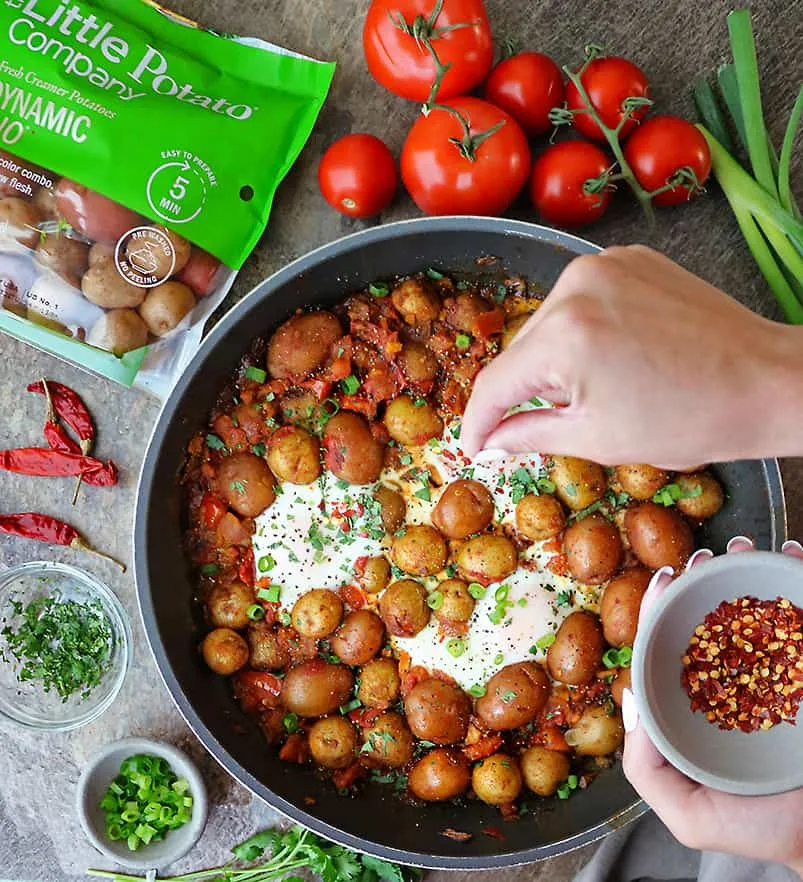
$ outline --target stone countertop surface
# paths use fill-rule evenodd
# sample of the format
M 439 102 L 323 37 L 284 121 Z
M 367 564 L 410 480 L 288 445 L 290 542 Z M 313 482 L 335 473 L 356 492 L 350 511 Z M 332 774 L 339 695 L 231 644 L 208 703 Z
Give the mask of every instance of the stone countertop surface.
M 175 742 L 199 762 L 208 784 L 212 807 L 204 836 L 192 854 L 170 870 L 181 873 L 226 861 L 230 847 L 276 817 L 210 759 L 175 710 L 152 661 L 138 616 L 132 573 L 122 575 L 102 561 L 3 537 L 0 541 L 0 568 L 43 557 L 73 563 L 92 571 L 114 589 L 128 610 L 134 630 L 133 665 L 115 706 L 100 719 L 75 733 L 46 735 L 30 733 L 0 721 L 0 877 L 57 882 L 81 878 L 88 866 L 112 868 L 85 842 L 74 807 L 75 785 L 84 762 L 100 746 L 127 735 L 147 735 Z M 279 192 L 269 230 L 237 282 L 226 309 L 264 277 L 310 249 L 366 226 L 331 212 L 318 195 L 315 170 L 323 149 L 339 136 L 352 131 L 375 131 L 398 153 L 417 108 L 381 90 L 368 75 L 361 54 L 361 23 L 368 0 L 218 0 L 174 0 L 173 7 L 220 30 L 258 36 L 316 57 L 335 59 L 339 64 L 332 93 L 307 148 Z M 75 508 L 69 506 L 70 488 L 57 483 L 0 473 L 0 494 L 3 511 L 41 510 L 70 520 L 101 549 L 131 563 L 131 535 L 138 472 L 159 407 L 157 400 L 93 377 L 5 337 L 0 337 L 0 400 L 4 401 L 0 446 L 38 444 L 42 415 L 42 400 L 23 391 L 28 382 L 45 375 L 79 388 L 97 419 L 100 455 L 113 458 L 121 468 L 121 485 L 114 491 L 84 489 Z M 545 51 L 565 63 L 578 58 L 585 43 L 594 42 L 632 58 L 648 73 L 659 112 L 692 113 L 688 90 L 695 77 L 711 71 L 728 56 L 725 18 L 731 0 L 680 0 L 674 3 L 645 0 L 487 0 L 496 35 L 514 37 L 521 46 Z M 587 234 L 600 244 L 643 242 L 656 247 L 761 313 L 777 319 L 778 312 L 748 253 L 722 195 L 714 192 L 690 206 L 661 212 L 654 228 L 647 229 L 635 205 L 624 198 Z M 798 86 L 803 8 L 802 0 L 757 0 L 753 5 L 768 124 L 778 140 Z M 527 868 L 473 875 L 474 880 L 570 880 L 592 852 L 594 846 Z M 803 537 L 803 468 L 798 460 L 783 463 L 789 511 L 789 535 Z M 381 222 L 416 216 L 415 206 L 401 196 Z M 432 873 L 431 882 L 443 882 L 445 874 Z M 514 213 L 530 218 L 526 205 Z M 751 403 L 744 403 L 745 418 L 750 418 Z

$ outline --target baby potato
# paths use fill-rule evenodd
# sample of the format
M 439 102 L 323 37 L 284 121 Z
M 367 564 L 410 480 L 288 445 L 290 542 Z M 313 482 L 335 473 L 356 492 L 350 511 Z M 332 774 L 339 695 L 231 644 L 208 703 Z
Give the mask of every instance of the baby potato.
M 547 654 L 547 667 L 553 679 L 568 685 L 584 685 L 590 683 L 601 664 L 605 646 L 599 619 L 592 613 L 585 611 L 574 611 L 564 620 L 557 632 L 555 640 L 549 648 Z
M 114 243 L 95 242 L 90 248 L 88 254 L 88 265 L 92 266 L 96 263 L 105 258 L 114 258 L 116 247 Z
M 404 522 L 406 511 L 406 503 L 402 495 L 386 485 L 381 485 L 374 491 L 374 498 L 381 505 L 381 519 L 384 530 L 389 533 L 394 533 L 398 531 Z
M 613 576 L 618 569 L 622 559 L 623 551 L 620 534 L 616 526 L 600 514 L 595 513 L 575 521 L 566 529 L 563 539 L 563 548 L 571 575 L 580 582 L 587 584 L 600 584 Z
M 162 337 L 174 330 L 193 309 L 196 302 L 192 290 L 181 282 L 173 281 L 168 281 L 149 290 L 139 308 L 139 312 L 151 333 L 157 337 Z
M 511 730 L 524 725 L 534 719 L 546 703 L 549 692 L 549 681 L 542 667 L 536 663 L 527 661 L 509 665 L 501 669 L 488 681 L 485 694 L 476 701 L 476 714 L 487 728 L 497 731 Z
M 643 597 L 651 578 L 651 572 L 642 568 L 632 568 L 625 571 L 609 582 L 604 591 L 600 605 L 600 618 L 606 642 L 615 647 L 632 646 L 635 639 L 641 603 Z
M 527 494 L 519 500 L 516 506 L 515 515 L 516 526 L 518 531 L 523 537 L 532 541 L 542 541 L 557 535 L 565 527 L 566 519 L 564 509 L 560 503 L 554 496 L 546 494 L 539 495 Z
M 459 579 L 447 579 L 436 586 L 442 597 L 442 603 L 434 612 L 435 617 L 441 622 L 450 623 L 463 623 L 469 620 L 474 610 L 475 601 L 468 591 L 467 583 Z
M 502 332 L 501 345 L 503 351 L 509 347 L 530 316 L 530 314 L 521 314 L 511 317 L 506 323 Z
M 340 411 L 326 423 L 323 435 L 324 461 L 326 466 L 335 476 L 352 484 L 369 484 L 378 479 L 382 469 L 384 458 L 384 445 L 373 436 L 365 419 L 356 413 L 345 411 Z
M 289 670 L 282 681 L 282 703 L 288 711 L 303 717 L 316 718 L 335 713 L 350 698 L 354 683 L 352 672 L 348 667 L 340 664 L 331 664 L 320 658 L 315 658 L 296 665 Z
M 613 700 L 620 708 L 622 704 L 622 694 L 624 689 L 632 689 L 631 670 L 629 667 L 619 669 L 610 687 L 611 695 Z
M 230 584 L 215 584 L 206 598 L 206 611 L 209 622 L 214 628 L 242 629 L 248 627 L 251 621 L 247 614 L 248 609 L 256 600 L 254 589 L 242 582 L 234 582 Z
M 467 791 L 471 778 L 470 766 L 464 755 L 458 750 L 446 748 L 437 748 L 430 751 L 413 766 L 409 773 L 408 786 L 413 795 L 427 802 L 443 802 L 454 798 Z
M 436 678 L 428 678 L 416 684 L 404 700 L 406 718 L 411 730 L 419 739 L 429 741 L 439 745 L 447 745 L 461 742 L 466 737 L 471 711 L 471 701 L 468 695 L 456 685 Z
M 322 412 L 320 404 L 315 396 L 307 390 L 298 390 L 289 392 L 280 399 L 280 411 L 286 423 L 299 426 L 311 432 L 318 432 L 322 421 Z
M 462 539 L 474 533 L 482 532 L 491 522 L 494 514 L 494 501 L 488 489 L 478 481 L 470 480 L 457 480 L 450 484 L 444 491 L 431 515 L 432 522 L 448 539 Z
M 409 525 L 403 535 L 394 537 L 390 556 L 394 564 L 405 572 L 413 575 L 424 576 L 435 575 L 445 567 L 448 556 L 448 549 L 445 541 L 441 535 L 434 527 L 425 524 Z
M 288 649 L 280 639 L 273 627 L 263 622 L 254 622 L 249 624 L 246 636 L 250 651 L 249 666 L 257 670 L 270 671 L 279 671 L 286 667 L 291 661 Z
M 647 464 L 629 464 L 616 467 L 616 476 L 624 491 L 636 500 L 647 500 L 652 498 L 656 492 L 668 482 L 669 478 L 668 474 L 663 470 Z
M 82 277 L 89 267 L 89 248 L 85 243 L 61 234 L 48 233 L 44 237 L 40 237 L 36 249 L 36 258 L 38 262 L 52 271 L 74 287 L 80 287 Z
M 407 324 L 415 326 L 428 322 L 434 321 L 438 318 L 441 307 L 441 300 L 431 283 L 423 279 L 406 279 L 391 291 L 391 298 L 393 305 Z
M 359 683 L 357 697 L 367 707 L 382 709 L 386 709 L 398 699 L 400 693 L 401 681 L 398 670 L 398 664 L 396 659 L 381 657 L 373 659 L 361 667 L 358 677 Z
M 233 674 L 247 664 L 249 656 L 248 644 L 237 632 L 227 628 L 217 628 L 206 635 L 201 644 L 201 652 L 204 659 L 209 668 L 218 674 L 226 676 Z
M 404 718 L 396 712 L 388 712 L 383 714 L 370 726 L 364 730 L 364 745 L 360 752 L 362 762 L 371 767 L 400 768 L 408 764 L 412 758 L 414 745 L 413 737 Z
M 518 565 L 518 557 L 516 549 L 512 542 L 502 535 L 486 534 L 467 540 L 457 551 L 456 562 L 463 577 L 470 582 L 476 581 L 486 585 L 503 579 L 515 572 Z
M 357 745 L 357 733 L 352 723 L 345 716 L 337 715 L 318 719 L 310 729 L 308 735 L 309 748 L 313 759 L 317 765 L 330 769 L 342 769 L 352 764 L 355 758 L 355 753 Z
M 55 198 L 59 213 L 75 231 L 93 241 L 114 243 L 127 232 L 140 224 L 140 216 L 134 212 L 95 191 L 66 178 L 61 178 L 55 190 Z
M 406 579 L 393 583 L 382 593 L 379 603 L 379 611 L 389 634 L 400 637 L 411 637 L 416 635 L 428 624 L 430 617 L 430 609 L 427 604 L 427 594 L 421 583 Z
M 181 272 L 186 266 L 190 259 L 192 248 L 191 244 L 181 236 L 175 232 L 162 225 L 155 225 L 156 229 L 163 233 L 170 240 L 175 256 L 175 264 L 171 275 L 175 275 Z M 163 267 L 164 272 L 157 275 L 165 275 L 170 266 Z
M 673 508 L 647 501 L 627 510 L 624 520 L 625 532 L 633 552 L 641 563 L 650 570 L 657 570 L 664 566 L 671 566 L 676 574 L 680 572 L 694 550 L 693 534 L 690 526 L 680 513 Z
M 91 266 L 83 276 L 81 282 L 81 288 L 84 295 L 90 302 L 105 309 L 130 308 L 136 308 L 142 303 L 146 295 L 146 289 L 137 287 L 127 282 L 118 271 L 113 257 L 106 257 L 98 260 Z
M 189 286 L 197 297 L 205 297 L 213 291 L 216 285 L 216 278 L 221 267 L 220 261 L 202 249 L 193 247 L 186 265 L 177 276 L 178 280 Z
M 497 753 L 480 761 L 474 768 L 472 772 L 472 786 L 475 793 L 480 800 L 491 805 L 504 805 L 515 801 L 521 793 L 522 785 L 522 775 L 517 761 L 514 757 L 501 753 Z
M 716 479 L 707 473 L 701 472 L 696 474 L 678 475 L 676 482 L 680 488 L 683 495 L 676 503 L 677 509 L 692 520 L 697 521 L 702 521 L 714 516 L 722 507 L 724 503 L 724 492 L 722 487 Z
M 604 471 L 600 465 L 580 458 L 564 456 L 552 456 L 549 473 L 556 486 L 556 495 L 571 511 L 579 511 L 586 508 L 603 496 L 607 483 Z
M 397 443 L 407 447 L 416 447 L 424 445 L 427 441 L 433 438 L 440 438 L 443 432 L 443 422 L 432 405 L 422 399 L 415 399 L 421 403 L 417 406 L 413 399 L 406 395 L 400 395 L 388 404 L 384 418 L 384 423 L 390 435 Z
M 567 755 L 559 751 L 551 750 L 537 745 L 529 748 L 523 753 L 520 760 L 522 773 L 525 785 L 532 791 L 538 795 L 544 797 L 552 796 L 567 778 L 570 772 L 570 761 Z
M 317 439 L 302 428 L 294 426 L 283 426 L 273 433 L 269 442 L 267 459 L 269 467 L 279 480 L 298 485 L 310 484 L 318 478 L 321 472 L 320 457 L 320 447 Z
M 217 481 L 218 490 L 237 514 L 243 517 L 255 518 L 271 505 L 275 499 L 275 484 L 274 477 L 265 461 L 251 452 L 237 452 L 223 459 L 218 468 Z
M 148 340 L 148 331 L 145 324 L 135 310 L 127 308 L 111 310 L 102 315 L 90 330 L 87 336 L 87 343 L 92 346 L 112 352 L 119 357 L 126 353 L 140 348 L 146 345 Z
M 437 358 L 424 344 L 413 341 L 404 343 L 402 350 L 398 355 L 397 362 L 405 378 L 413 384 L 428 383 L 435 379 L 439 366 Z
M 613 753 L 622 745 L 624 739 L 624 729 L 620 712 L 616 708 L 612 714 L 604 707 L 597 705 L 586 708 L 579 720 L 565 733 L 566 741 L 574 750 L 577 755 L 584 756 L 604 757 Z
M 391 575 L 391 568 L 389 563 L 384 556 L 380 555 L 374 557 L 368 558 L 361 572 L 358 576 L 358 581 L 362 589 L 370 594 L 378 594 L 386 588 L 389 582 Z
M 478 294 L 472 293 L 460 293 L 456 297 L 447 299 L 444 306 L 444 320 L 448 325 L 456 330 L 471 334 L 475 334 L 475 320 L 484 313 L 491 311 L 494 307 Z
M 272 336 L 268 345 L 267 366 L 270 376 L 277 379 L 300 379 L 308 376 L 323 364 L 329 356 L 332 346 L 338 338 L 342 336 L 342 329 L 338 320 L 332 313 L 325 311 L 296 314 L 279 327 Z
M 293 606 L 291 617 L 293 626 L 298 633 L 305 637 L 313 639 L 321 639 L 335 632 L 341 622 L 343 615 L 343 603 L 338 595 L 327 589 L 313 589 L 300 596 Z
M 372 611 L 365 609 L 360 609 L 349 612 L 329 642 L 332 650 L 346 665 L 362 665 L 374 658 L 382 647 L 385 636 L 385 627 L 381 618 Z
M 27 248 L 35 248 L 40 236 L 37 226 L 41 221 L 41 217 L 31 203 L 16 197 L 0 198 L 0 230 L 3 236 L 13 239 Z

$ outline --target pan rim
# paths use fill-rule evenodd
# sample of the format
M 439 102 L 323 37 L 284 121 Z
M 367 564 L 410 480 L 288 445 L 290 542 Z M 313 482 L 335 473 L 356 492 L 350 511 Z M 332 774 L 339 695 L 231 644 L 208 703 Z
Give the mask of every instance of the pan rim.
M 476 232 L 506 236 L 548 244 L 576 255 L 598 253 L 603 249 L 581 237 L 524 221 L 476 216 L 450 216 L 404 220 L 352 233 L 307 252 L 260 282 L 217 322 L 204 339 L 166 399 L 149 438 L 138 481 L 133 540 L 137 603 L 149 648 L 163 682 L 183 719 L 218 764 L 254 795 L 291 820 L 332 841 L 386 860 L 427 869 L 486 870 L 516 866 L 565 854 L 595 842 L 634 821 L 650 809 L 638 798 L 629 806 L 599 824 L 554 843 L 487 855 L 430 855 L 382 845 L 340 829 L 320 819 L 271 790 L 234 759 L 200 717 L 184 691 L 169 661 L 156 619 L 147 572 L 147 511 L 155 488 L 153 479 L 158 453 L 177 406 L 209 355 L 250 308 L 273 294 L 278 288 L 318 263 L 369 244 L 395 239 L 407 232 Z M 772 514 L 772 550 L 778 550 L 786 534 L 786 509 L 778 462 L 772 459 L 762 461 L 765 479 L 774 503 Z

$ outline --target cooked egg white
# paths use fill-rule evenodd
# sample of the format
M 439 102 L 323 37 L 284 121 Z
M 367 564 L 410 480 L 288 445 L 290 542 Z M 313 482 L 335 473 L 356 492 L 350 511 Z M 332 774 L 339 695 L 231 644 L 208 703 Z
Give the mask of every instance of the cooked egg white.
M 544 543 L 534 543 L 521 556 L 521 567 L 502 583 L 492 584 L 477 601 L 465 638 L 455 638 L 442 634 L 434 615 L 428 626 L 413 638 L 390 638 L 395 650 L 408 653 L 412 664 L 450 674 L 464 689 L 483 685 L 500 667 L 522 660 L 543 660 L 550 636 L 574 607 L 595 607 L 598 593 L 546 568 L 554 552 L 545 550 Z M 288 612 L 300 595 L 315 587 L 335 590 L 354 581 L 354 565 L 359 557 L 389 553 L 392 537 L 383 536 L 378 506 L 373 500 L 374 486 L 352 486 L 325 472 L 317 482 L 303 486 L 284 484 L 273 505 L 258 517 L 253 544 L 257 577 L 269 577 L 274 585 L 281 586 L 280 603 Z M 537 454 L 518 455 L 491 462 L 472 463 L 459 448 L 460 423 L 456 420 L 447 426 L 442 437 L 412 451 L 401 451 L 401 467 L 394 472 L 383 472 L 383 481 L 405 495 L 408 523 L 430 523 L 431 513 L 446 486 L 459 478 L 479 480 L 489 489 L 495 500 L 495 519 L 498 524 L 514 524 L 516 502 L 543 470 L 543 459 Z M 421 580 L 431 593 L 448 574 Z

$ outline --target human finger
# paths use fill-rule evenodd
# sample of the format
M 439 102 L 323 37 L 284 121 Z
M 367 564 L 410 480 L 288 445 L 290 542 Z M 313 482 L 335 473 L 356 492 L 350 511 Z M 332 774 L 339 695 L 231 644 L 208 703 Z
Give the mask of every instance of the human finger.
M 672 568 L 668 566 L 664 566 L 655 572 L 652 577 L 642 598 L 639 615 L 641 620 L 654 605 L 674 579 L 674 572 Z
M 756 549 L 753 541 L 750 537 L 738 535 L 731 538 L 727 544 L 726 549 L 726 553 L 739 553 L 753 551 Z
M 552 358 L 549 346 L 530 346 L 527 342 L 532 335 L 530 331 L 522 342 L 516 342 L 487 365 L 477 376 L 463 418 L 461 432 L 461 447 L 468 456 L 473 456 L 482 448 L 491 446 L 506 449 L 503 445 L 490 443 L 489 437 L 499 426 L 510 409 L 536 396 L 563 403 L 566 398 L 564 379 L 558 369 L 559 357 Z M 529 412 L 535 416 L 549 416 L 553 411 L 545 409 Z
M 796 540 L 786 540 L 782 546 L 782 553 L 803 560 L 803 545 Z

